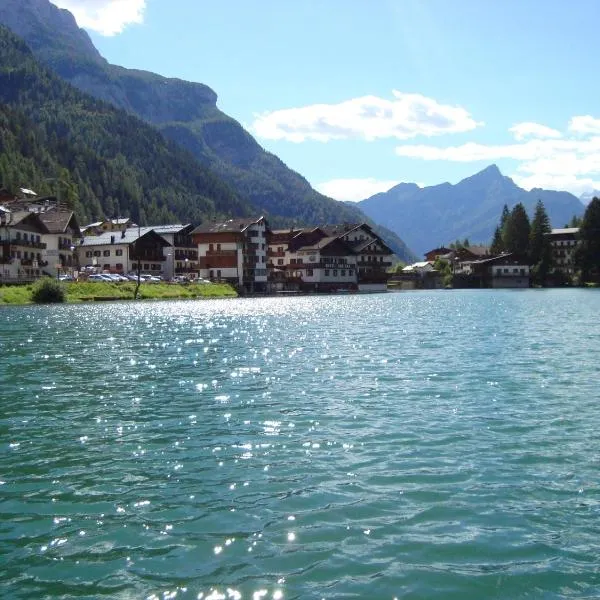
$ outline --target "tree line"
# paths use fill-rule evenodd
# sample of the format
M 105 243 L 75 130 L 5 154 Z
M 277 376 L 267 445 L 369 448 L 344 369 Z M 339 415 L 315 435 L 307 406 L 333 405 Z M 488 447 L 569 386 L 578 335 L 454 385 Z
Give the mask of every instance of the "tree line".
M 555 282 L 562 281 L 564 275 L 557 270 L 553 260 L 550 221 L 542 201 L 538 199 L 531 222 L 522 203 L 518 203 L 510 211 L 505 204 L 498 224 L 496 228 L 490 248 L 491 254 L 512 253 L 527 260 L 531 268 L 532 284 L 546 286 L 551 277 Z M 594 198 L 587 207 L 582 218 L 574 217 L 568 225 L 570 227 L 579 227 L 577 238 L 578 243 L 573 254 L 573 266 L 575 273 L 574 283 L 600 283 L 600 199 Z

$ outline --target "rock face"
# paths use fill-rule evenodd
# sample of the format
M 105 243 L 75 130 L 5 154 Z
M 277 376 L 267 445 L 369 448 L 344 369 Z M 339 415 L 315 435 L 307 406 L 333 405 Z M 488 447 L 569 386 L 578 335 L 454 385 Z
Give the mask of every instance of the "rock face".
M 217 94 L 207 85 L 163 77 L 154 73 L 128 69 L 108 63 L 97 51 L 86 32 L 78 27 L 73 16 L 68 11 L 59 9 L 47 0 L 0 0 L 0 21 L 25 40 L 38 58 L 74 86 L 95 97 L 106 101 L 154 125 L 167 137 L 184 147 L 229 184 L 259 211 L 265 212 L 276 225 L 278 216 L 302 224 L 368 221 L 359 208 L 326 197 L 316 192 L 302 176 L 288 168 L 280 159 L 264 150 L 240 124 L 217 108 Z M 402 259 L 411 259 L 411 252 L 397 235 L 388 231 L 384 236 L 389 245 Z
M 509 177 L 503 176 L 496 165 L 492 165 L 454 185 L 447 183 L 421 188 L 413 184 L 402 183 L 384 193 L 380 193 L 358 203 L 360 208 L 372 219 L 395 232 L 402 231 L 403 238 L 410 247 L 420 255 L 435 247 L 446 245 L 458 239 L 468 238 L 471 243 L 490 243 L 505 203 L 509 208 L 522 201 L 531 218 L 536 202 L 542 199 L 553 227 L 562 227 L 575 215 L 580 216 L 585 208 L 580 200 L 570 193 L 536 189 L 528 192 L 515 184 Z

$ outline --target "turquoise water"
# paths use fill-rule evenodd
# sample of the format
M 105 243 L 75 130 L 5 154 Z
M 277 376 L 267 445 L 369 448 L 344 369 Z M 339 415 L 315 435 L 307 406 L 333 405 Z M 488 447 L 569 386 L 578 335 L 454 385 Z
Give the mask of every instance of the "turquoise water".
M 600 293 L 592 290 L 413 292 L 379 295 L 0 308 L 0 396 L 0 596 L 7 598 L 223 599 L 358 598 L 595 598 L 600 596 L 600 423 L 597 350 L 600 346 Z

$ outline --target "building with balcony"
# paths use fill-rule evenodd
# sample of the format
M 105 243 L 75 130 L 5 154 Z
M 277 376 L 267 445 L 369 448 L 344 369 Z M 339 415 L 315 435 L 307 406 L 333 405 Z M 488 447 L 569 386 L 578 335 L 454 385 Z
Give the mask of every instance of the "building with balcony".
M 80 228 L 74 213 L 58 205 L 37 214 L 47 229 L 47 233 L 42 236 L 42 241 L 46 243 L 44 258 L 47 263 L 46 272 L 53 276 L 57 276 L 61 273 L 71 273 L 78 270 L 75 249 L 81 238 Z
M 191 279 L 198 277 L 199 272 L 198 247 L 193 241 L 192 237 L 193 225 L 189 224 L 175 224 L 171 225 L 163 225 L 141 229 L 152 229 L 167 241 L 170 245 L 164 248 L 165 259 L 166 258 L 163 271 L 165 279 L 169 280 L 177 276 L 182 276 Z
M 290 229 L 273 231 L 269 239 L 268 262 L 270 287 L 275 291 L 288 291 L 293 290 L 322 292 L 358 289 L 357 266 L 357 254 L 350 245 L 338 236 L 329 236 L 320 226 L 309 229 Z
M 579 228 L 559 228 L 553 230 L 548 234 L 552 250 L 552 260 L 555 271 L 569 279 L 575 274 L 575 270 L 573 258 L 574 253 L 578 245 L 578 240 Z
M 48 265 L 45 259 L 46 245 L 42 238 L 49 232 L 37 214 L 26 211 L 8 211 L 3 213 L 0 225 L 0 244 L 1 248 L 0 263 L 0 272 L 1 280 L 7 281 L 32 280 L 43 275 Z
M 373 230 L 368 224 L 354 224 L 330 225 L 321 228 L 327 235 L 336 237 L 351 247 L 356 256 L 357 284 L 359 291 L 386 291 L 389 277 L 388 268 L 392 266 L 393 251 L 385 243 Z
M 248 292 L 261 292 L 267 290 L 267 239 L 271 229 L 263 216 L 257 218 L 235 219 L 205 223 L 194 229 L 191 234 L 193 241 L 197 246 L 200 276 L 204 278 L 227 281 Z
M 112 273 L 137 273 L 138 267 L 142 273 L 165 277 L 165 264 L 167 259 L 165 249 L 171 247 L 169 243 L 151 227 L 126 229 L 119 232 L 108 232 L 98 235 L 85 237 L 76 248 L 79 264 L 86 270 L 106 271 Z

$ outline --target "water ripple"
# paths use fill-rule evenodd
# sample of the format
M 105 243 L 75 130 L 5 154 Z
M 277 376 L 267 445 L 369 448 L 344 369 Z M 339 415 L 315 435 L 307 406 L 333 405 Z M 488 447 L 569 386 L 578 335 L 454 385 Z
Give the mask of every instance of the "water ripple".
M 597 553 L 600 502 L 596 351 L 600 334 L 597 322 L 600 294 L 590 290 L 426 292 L 384 295 L 3 308 L 0 423 L 0 576 L 7 598 L 281 599 L 286 598 L 591 598 L 600 595 Z

